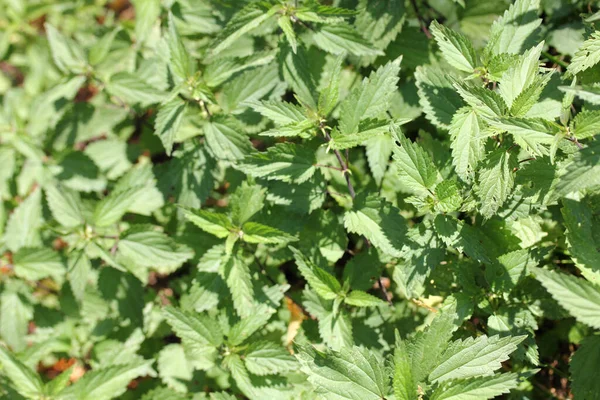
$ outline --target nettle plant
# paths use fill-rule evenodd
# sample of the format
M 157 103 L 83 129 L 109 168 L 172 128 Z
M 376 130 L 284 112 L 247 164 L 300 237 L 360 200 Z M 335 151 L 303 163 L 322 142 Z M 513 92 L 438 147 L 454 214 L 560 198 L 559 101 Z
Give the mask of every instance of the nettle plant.
M 600 144 L 600 36 L 595 2 L 451 0 L 421 1 L 265 1 L 153 0 L 105 1 L 1 0 L 0 5 L 0 254 L 0 399 L 342 399 L 379 400 L 527 398 L 600 399 L 600 230 Z

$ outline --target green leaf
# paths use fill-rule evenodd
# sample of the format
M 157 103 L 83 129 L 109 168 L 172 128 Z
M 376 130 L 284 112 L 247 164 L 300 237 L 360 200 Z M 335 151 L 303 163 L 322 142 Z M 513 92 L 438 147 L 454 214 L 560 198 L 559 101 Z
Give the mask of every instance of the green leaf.
M 364 143 L 365 145 L 366 155 L 370 170 L 378 186 L 381 182 L 389 165 L 389 160 L 394 148 L 393 139 L 388 135 L 378 135 L 369 139 Z
M 468 108 L 462 108 L 457 112 L 453 118 L 449 129 L 452 142 L 451 143 L 453 162 L 457 174 L 464 182 L 470 182 L 474 177 L 477 165 L 485 157 L 484 148 L 485 135 L 483 131 L 484 126 L 474 109 Z
M 283 78 L 293 90 L 295 95 L 301 104 L 306 106 L 312 109 L 316 109 L 317 84 L 312 74 L 306 48 L 302 45 L 297 47 L 296 52 L 292 50 L 291 46 L 287 45 L 280 46 L 279 57 L 278 55 L 280 73 Z
M 157 114 L 154 127 L 156 135 L 160 138 L 163 145 L 168 155 L 171 155 L 176 135 L 180 128 L 183 117 L 186 111 L 186 102 L 179 97 L 175 97 L 162 105 L 161 106 Z
M 286 349 L 281 346 L 269 341 L 258 341 L 250 344 L 245 353 L 244 362 L 248 371 L 256 375 L 265 375 L 281 373 L 297 369 L 298 365 L 294 357 Z
M 144 188 L 141 186 L 134 186 L 118 191 L 113 191 L 107 196 L 99 202 L 98 202 L 94 211 L 94 225 L 100 227 L 108 226 L 117 223 L 135 201 L 140 192 Z
M 597 329 L 600 328 L 600 287 L 583 279 L 562 273 L 552 272 L 535 267 L 534 272 L 536 277 L 548 291 L 556 301 L 580 322 Z
M 411 369 L 414 382 L 422 382 L 438 364 L 438 361 L 447 347 L 449 342 L 456 327 L 455 324 L 456 314 L 448 312 L 444 312 L 437 315 L 430 325 L 422 331 L 418 332 L 406 342 L 406 350 L 411 363 Z
M 540 5 L 540 0 L 516 0 L 502 16 L 494 22 L 491 28 L 489 41 L 485 50 L 494 55 L 505 53 L 520 54 L 537 42 L 537 31 L 542 21 L 538 16 Z
M 318 295 L 325 299 L 330 300 L 334 299 L 341 294 L 341 286 L 337 279 L 328 272 L 316 265 L 293 246 L 289 248 L 293 253 L 299 270 L 310 286 Z
M 595 105 L 600 105 L 600 85 L 596 84 L 592 85 L 587 85 L 565 86 L 560 86 L 559 89 L 564 92 L 568 94 L 573 94 L 585 101 Z
M 480 377 L 450 381 L 448 383 L 438 387 L 431 396 L 431 400 L 485 400 L 494 398 L 494 397 L 509 393 L 509 391 L 517 387 L 518 383 L 518 375 L 514 373 L 505 373 L 501 374 L 497 374 L 492 377 Z
M 2 374 L 7 376 L 18 393 L 27 398 L 38 398 L 42 397 L 44 393 L 43 388 L 43 384 L 38 374 L 26 366 L 10 353 L 8 349 L 0 345 L 0 363 L 2 367 Z
M 545 42 L 541 42 L 535 47 L 530 49 L 520 56 L 517 62 L 505 72 L 499 80 L 499 92 L 505 101 L 509 108 L 511 108 L 515 99 L 522 93 L 524 89 L 533 84 L 538 72 L 539 59 Z
M 216 355 L 217 349 L 223 342 L 223 335 L 218 323 L 205 314 L 193 313 L 169 306 L 163 308 L 162 313 L 167 322 L 181 340 L 186 351 L 192 359 L 200 358 L 209 360 Z
M 326 51 L 337 55 L 347 53 L 357 56 L 383 55 L 382 51 L 376 48 L 364 38 L 350 24 L 343 23 L 332 25 L 322 25 L 313 33 L 313 38 L 317 46 Z
M 296 53 L 297 49 L 297 40 L 292 23 L 289 16 L 283 15 L 278 18 L 278 24 L 284 34 L 294 53 Z
M 231 297 L 235 309 L 238 315 L 245 319 L 254 314 L 254 290 L 249 267 L 239 254 L 232 254 L 223 267 L 222 276 L 231 292 Z
M 409 140 L 401 132 L 396 135 L 396 140 L 400 141 L 400 146 L 395 148 L 393 158 L 400 176 L 400 181 L 403 185 L 402 190 L 419 195 L 423 197 L 430 195 L 432 189 L 439 179 L 439 173 L 429 154 L 420 146 L 416 143 Z
M 411 367 L 411 361 L 404 342 L 400 338 L 400 337 L 396 330 L 396 346 L 394 352 L 393 360 L 394 364 L 393 383 L 394 394 L 397 400 L 417 400 L 417 387 L 413 378 Z
M 357 30 L 363 37 L 368 38 L 371 43 L 377 48 L 383 50 L 395 39 L 402 29 L 406 18 L 405 5 L 403 1 L 398 0 L 394 0 L 386 2 L 374 2 L 366 0 L 359 0 L 357 8 L 359 12 L 355 19 L 354 24 Z
M 161 12 L 161 5 L 160 0 L 134 0 L 133 4 L 135 8 L 135 30 L 136 42 L 142 43 L 147 39 Z
M 68 262 L 68 275 L 67 275 L 74 297 L 80 301 L 82 301 L 84 297 L 85 291 L 88 281 L 88 276 L 92 268 L 90 261 L 84 250 L 70 256 Z
M 516 143 L 534 157 L 539 156 L 541 157 L 550 154 L 549 146 L 551 146 L 555 139 L 555 135 L 561 132 L 560 127 L 556 124 L 541 118 L 529 118 L 531 119 L 512 117 L 498 119 L 490 124 L 495 128 L 510 133 L 514 138 Z
M 452 180 L 444 180 L 437 185 L 435 189 L 435 195 L 438 201 L 436 205 L 439 210 L 443 212 L 450 212 L 457 211 L 460 207 L 462 205 L 463 199 L 456 181 Z
M 41 190 L 38 188 L 33 191 L 13 212 L 10 216 L 7 223 L 4 237 L 6 246 L 10 251 L 16 251 L 25 246 L 29 247 L 41 245 L 38 231 L 42 223 Z
M 584 338 L 581 342 L 580 346 L 571 358 L 569 369 L 572 381 L 571 386 L 574 396 L 583 399 L 592 399 L 598 396 L 600 392 L 600 382 L 596 377 L 596 369 L 600 362 L 600 336 L 596 335 L 592 335 Z
M 319 392 L 331 394 L 325 398 L 345 399 L 378 400 L 386 397 L 389 389 L 389 384 L 382 360 L 375 353 L 359 347 L 343 348 L 338 352 L 329 349 L 322 353 L 311 346 L 300 347 L 297 357 L 302 367 L 302 371 L 308 375 L 309 382 L 317 388 Z
M 427 119 L 436 126 L 448 130 L 454 116 L 465 104 L 461 97 L 456 91 L 453 86 L 454 82 L 453 76 L 446 71 L 440 68 L 427 66 L 417 66 L 415 73 L 416 84 L 418 89 L 419 102 Z
M 600 31 L 594 31 L 591 35 L 577 51 L 572 58 L 567 70 L 569 72 L 574 75 L 586 70 L 600 62 Z
M 166 41 L 169 47 L 170 61 L 169 65 L 172 71 L 179 77 L 184 80 L 190 77 L 194 74 L 195 67 L 193 64 L 188 51 L 182 41 L 180 37 L 174 22 L 173 15 L 169 12 L 168 21 L 168 33 L 166 37 Z
M 228 336 L 228 343 L 232 346 L 238 346 L 260 329 L 265 326 L 275 311 L 274 309 L 262 304 L 251 306 L 252 302 L 243 303 L 247 310 L 239 315 L 243 315 L 242 319 L 232 326 Z
M 145 81 L 138 75 L 126 72 L 120 72 L 110 77 L 112 78 L 106 83 L 106 90 L 113 96 L 117 97 L 120 103 L 129 104 L 139 104 L 142 106 L 148 106 L 153 104 L 162 102 L 167 97 L 165 93 L 153 87 Z
M 498 149 L 490 154 L 479 168 L 477 176 L 477 184 L 475 191 L 481 203 L 479 211 L 487 220 L 495 215 L 500 208 L 512 193 L 515 178 L 513 169 L 517 167 L 518 163 L 515 157 L 504 149 Z
M 480 263 L 491 264 L 497 249 L 493 242 L 479 229 L 446 215 L 438 214 L 435 218 L 434 224 L 436 233 L 445 244 L 449 246 L 455 247 L 458 251 L 463 252 Z
M 283 101 L 273 100 L 265 100 L 261 101 L 251 101 L 247 103 L 256 111 L 275 122 L 279 126 L 302 122 L 306 120 L 303 109 L 297 105 Z
M 146 267 L 156 267 L 160 271 L 165 270 L 169 272 L 178 267 L 193 256 L 193 252 L 188 247 L 178 244 L 171 238 L 164 233 L 154 230 L 152 226 L 148 225 L 140 225 L 132 227 L 122 234 L 118 243 L 118 248 L 119 252 L 138 265 Z
M 248 182 L 243 182 L 232 195 L 230 199 L 232 220 L 235 225 L 240 226 L 249 220 L 263 208 L 265 198 L 266 190 L 260 186 L 255 184 L 248 184 Z
M 298 239 L 278 229 L 269 226 L 254 222 L 246 222 L 243 226 L 242 230 L 240 233 L 242 240 L 249 243 L 281 244 L 283 244 L 298 240 Z
M 575 191 L 581 191 L 595 186 L 600 185 L 600 141 L 596 140 L 590 143 L 589 146 L 576 153 L 572 160 L 566 166 L 560 175 L 560 179 L 557 186 L 557 192 L 562 195 L 565 195 Z
M 316 170 L 315 163 L 316 165 L 315 151 L 312 147 L 293 144 L 294 143 L 282 143 L 268 148 L 266 152 L 251 154 L 238 164 L 241 171 L 248 175 L 260 178 L 265 178 L 269 180 L 277 180 L 288 182 L 302 183 L 311 178 Z
M 406 223 L 404 219 L 400 214 L 399 210 L 384 200 L 375 195 L 366 196 L 362 194 L 355 199 L 353 210 L 346 212 L 344 216 L 344 225 L 349 232 L 356 233 L 364 236 L 376 247 L 385 253 L 399 258 L 406 233 Z
M 186 356 L 184 348 L 181 344 L 172 344 L 165 345 L 160 351 L 157 358 L 157 369 L 162 382 L 171 387 L 179 391 L 187 391 L 186 383 L 190 382 L 193 378 L 193 366 Z
M 151 367 L 152 361 L 140 361 L 124 364 L 115 365 L 87 372 L 83 377 L 60 393 L 61 399 L 70 400 L 107 400 L 119 397 L 127 390 L 127 385 L 134 379 L 140 376 L 155 374 Z
M 33 319 L 33 307 L 24 297 L 21 288 L 7 287 L 5 286 L 0 294 L 0 334 L 5 342 L 15 351 L 21 351 L 25 349 L 27 345 L 26 338 L 28 331 L 28 327 L 29 321 Z
M 585 203 L 565 198 L 562 200 L 563 206 L 561 210 L 566 230 L 566 237 L 570 253 L 578 265 L 583 265 L 593 271 L 600 272 L 600 255 L 597 248 L 598 247 L 594 238 L 594 216 L 591 209 Z
M 83 224 L 84 220 L 80 206 L 81 200 L 77 192 L 71 190 L 60 185 L 49 184 L 45 186 L 46 198 L 50 209 L 54 218 L 64 227 L 75 227 Z
M 275 6 L 267 7 L 268 3 L 250 3 L 236 13 L 228 22 L 224 29 L 219 32 L 212 45 L 211 54 L 216 55 L 229 47 L 242 36 L 261 25 L 279 10 L 280 6 Z
M 339 96 L 339 87 L 344 55 L 341 55 L 336 58 L 334 66 L 330 74 L 328 85 L 320 93 L 318 101 L 318 111 L 321 116 L 326 116 L 334 109 L 337 104 Z
M 219 102 L 222 106 L 225 113 L 234 114 L 240 114 L 250 106 L 257 100 L 262 98 L 269 94 L 280 82 L 278 78 L 278 72 L 275 65 L 268 65 L 246 70 L 228 81 L 223 87 L 222 93 L 223 95 L 222 100 Z
M 226 215 L 205 210 L 189 210 L 182 208 L 183 213 L 186 219 L 207 232 L 220 238 L 226 238 L 234 228 L 234 226 Z
M 572 121 L 570 125 L 571 131 L 577 139 L 586 139 L 594 136 L 600 132 L 600 111 L 596 110 L 593 111 L 589 110 L 585 110 L 578 113 Z
M 60 280 L 65 272 L 65 267 L 58 253 L 55 252 L 48 248 L 43 247 L 39 248 L 21 247 L 13 256 L 13 262 L 16 275 L 24 279 L 32 281 L 37 281 L 49 276 L 53 277 Z
M 386 135 L 392 129 L 412 120 L 408 118 L 404 119 L 399 119 L 392 121 L 385 119 L 368 118 L 361 121 L 356 132 L 352 134 L 345 134 L 335 129 L 331 135 L 332 139 L 329 143 L 330 148 L 341 150 L 351 148 L 363 144 L 374 137 L 388 136 Z
M 52 57 L 57 67 L 64 73 L 71 73 L 79 74 L 85 72 L 87 67 L 87 61 L 84 53 L 80 46 L 71 39 L 66 37 L 50 24 L 46 23 L 44 26 L 50 46 Z
M 379 298 L 372 295 L 363 291 L 357 290 L 353 290 L 344 298 L 344 302 L 349 305 L 360 307 L 367 307 L 378 306 L 386 303 Z
M 478 57 L 470 41 L 463 35 L 438 23 L 437 21 L 432 21 L 430 28 L 432 33 L 444 57 L 448 63 L 459 70 L 473 74 L 474 69 L 478 66 Z
M 210 151 L 215 158 L 226 161 L 239 161 L 252 151 L 252 146 L 248 138 L 244 133 L 240 132 L 240 128 L 232 118 L 214 118 L 214 120 L 206 123 L 204 129 L 205 138 Z
M 359 86 L 355 87 L 347 98 L 341 103 L 339 129 L 343 135 L 351 135 L 359 131 L 359 124 L 363 119 L 376 117 L 385 112 L 389 107 L 392 96 L 397 89 L 397 85 L 401 59 L 400 58 L 379 67 L 376 71 L 372 72 L 368 79 L 364 79 Z
M 524 340 L 527 336 L 506 337 L 495 336 L 489 337 L 485 336 L 481 336 L 475 339 L 470 337 L 464 340 L 458 340 L 451 343 L 444 353 L 438 366 L 429 374 L 429 380 L 433 382 L 443 382 L 454 379 L 461 379 L 482 376 L 492 376 L 493 372 L 501 367 L 501 363 L 509 358 L 509 354 L 513 352 L 517 349 L 517 345 Z
M 465 82 L 456 82 L 454 86 L 456 90 L 468 105 L 472 107 L 475 112 L 485 120 L 494 119 L 506 115 L 508 111 L 508 108 L 502 97 L 497 92 Z
M 552 77 L 552 73 L 546 73 L 548 74 L 536 76 L 532 83 L 523 90 L 514 100 L 510 109 L 511 114 L 518 117 L 527 115 L 530 110 L 537 104 L 543 104 L 543 99 L 541 103 L 538 103 L 541 95 Z

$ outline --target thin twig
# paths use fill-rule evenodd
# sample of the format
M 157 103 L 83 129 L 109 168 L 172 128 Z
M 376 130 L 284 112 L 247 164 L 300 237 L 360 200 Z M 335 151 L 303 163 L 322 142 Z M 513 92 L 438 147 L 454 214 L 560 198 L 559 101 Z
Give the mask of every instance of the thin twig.
M 342 172 L 345 178 L 349 192 L 353 200 L 355 198 L 356 194 L 355 190 L 351 182 L 349 174 L 348 164 L 345 163 L 339 150 L 333 149 L 334 153 L 342 170 Z M 320 128 L 325 137 L 325 139 L 328 143 L 332 140 L 330 135 L 324 128 Z
M 421 29 L 428 39 L 429 39 L 433 38 L 427 27 L 427 25 L 424 19 L 420 13 L 416 0 L 410 0 L 414 11 L 421 26 Z
M 563 68 L 565 69 L 569 67 L 568 66 L 569 64 L 562 60 L 554 56 L 548 52 L 543 50 L 542 55 L 547 58 L 556 65 L 558 65 Z

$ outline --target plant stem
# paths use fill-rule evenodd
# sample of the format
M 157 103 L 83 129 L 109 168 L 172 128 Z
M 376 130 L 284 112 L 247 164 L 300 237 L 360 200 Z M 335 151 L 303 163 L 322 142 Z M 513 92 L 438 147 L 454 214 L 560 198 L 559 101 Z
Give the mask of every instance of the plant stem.
M 547 58 L 552 62 L 566 69 L 566 67 L 567 69 L 569 64 L 562 60 L 554 56 L 548 52 L 546 51 L 542 51 L 542 55 Z
M 348 164 L 344 162 L 340 152 L 336 149 L 333 149 L 334 152 L 346 181 L 349 192 L 353 200 L 355 198 L 356 194 L 355 190 L 351 182 L 349 174 Z M 324 128 L 320 128 L 325 137 L 325 140 L 329 143 L 331 140 L 331 136 Z
M 411 4 L 416 15 L 422 30 L 428 39 L 429 39 L 433 38 L 427 27 L 427 25 L 423 17 L 420 13 L 416 0 L 410 0 Z

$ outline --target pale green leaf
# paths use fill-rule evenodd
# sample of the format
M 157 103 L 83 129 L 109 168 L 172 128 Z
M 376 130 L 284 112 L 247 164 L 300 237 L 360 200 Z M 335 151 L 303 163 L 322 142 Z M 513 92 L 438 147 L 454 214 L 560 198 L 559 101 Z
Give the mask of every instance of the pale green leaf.
M 317 294 L 325 299 L 330 300 L 334 299 L 341 294 L 341 286 L 338 280 L 328 272 L 316 265 L 299 251 L 296 248 L 290 247 L 293 253 L 299 270 L 310 286 Z
M 169 65 L 172 71 L 180 78 L 185 80 L 186 79 L 193 75 L 195 68 L 190 57 L 189 51 L 187 50 L 180 37 L 174 22 L 173 15 L 169 12 L 168 21 L 168 35 L 165 37 L 169 48 L 170 61 Z
M 254 222 L 246 222 L 243 226 L 240 234 L 243 241 L 250 243 L 280 244 L 283 244 L 298 240 L 298 239 L 278 229 L 269 226 Z
M 452 120 L 457 111 L 465 105 L 460 95 L 456 91 L 453 86 L 454 82 L 453 75 L 440 68 L 427 66 L 417 66 L 415 73 L 416 84 L 418 89 L 419 102 L 427 119 L 436 126 L 443 129 L 449 129 Z
M 15 273 L 18 277 L 26 280 L 35 281 L 40 280 L 46 277 L 50 276 L 60 280 L 65 272 L 65 266 L 61 259 L 59 254 L 51 249 L 46 247 L 35 248 L 27 247 L 21 247 L 13 256 L 13 261 Z
M 344 55 L 341 55 L 336 58 L 334 66 L 330 74 L 328 85 L 320 93 L 318 101 L 318 111 L 320 115 L 327 116 L 334 108 L 337 104 L 339 96 L 339 87 Z
M 265 178 L 269 180 L 278 180 L 286 182 L 302 183 L 311 178 L 316 170 L 315 150 L 311 147 L 299 145 L 291 143 L 282 143 L 268 148 L 266 152 L 251 154 L 238 164 L 241 171 L 248 175 L 261 178 Z
M 119 252 L 138 265 L 146 267 L 156 267 L 160 271 L 165 270 L 169 272 L 178 267 L 193 256 L 193 252 L 188 247 L 176 243 L 172 238 L 161 232 L 154 230 L 152 226 L 148 225 L 141 225 L 132 227 L 122 234 L 118 243 L 118 248 Z
M 137 74 L 125 72 L 120 72 L 110 77 L 112 78 L 106 83 L 106 89 L 110 95 L 116 97 L 119 103 L 130 104 L 139 104 L 142 106 L 148 106 L 153 104 L 162 102 L 165 98 L 166 94 L 147 83 Z
M 37 188 L 26 199 L 22 201 L 9 217 L 6 227 L 5 235 L 4 235 L 6 247 L 12 251 L 16 251 L 22 247 L 28 246 L 28 247 L 41 245 L 38 231 L 42 223 L 41 189 Z
M 256 375 L 261 375 L 276 374 L 293 370 L 298 368 L 297 360 L 283 347 L 275 343 L 267 341 L 258 341 L 250 344 L 245 353 L 244 360 L 247 370 Z
M 368 307 L 379 306 L 385 304 L 383 300 L 368 293 L 363 291 L 357 290 L 353 290 L 344 298 L 344 302 L 349 305 L 360 307 Z
M 141 186 L 134 186 L 123 190 L 117 191 L 113 191 L 103 199 L 98 202 L 94 211 L 94 225 L 99 227 L 108 226 L 117 223 L 135 201 L 140 192 L 144 188 Z
M 493 372 L 501 367 L 501 363 L 508 359 L 510 354 L 516 350 L 518 344 L 524 340 L 526 336 L 505 337 L 495 336 L 489 337 L 485 336 L 481 336 L 477 338 L 469 338 L 452 342 L 441 357 L 439 365 L 430 373 L 429 380 L 433 382 L 443 382 L 454 379 L 461 379 L 482 376 L 492 376 Z
M 567 70 L 569 72 L 574 75 L 586 70 L 600 62 L 600 31 L 595 31 L 590 36 L 577 51 L 572 58 Z
M 234 325 L 231 328 L 228 335 L 228 343 L 233 346 L 238 346 L 260 329 L 265 326 L 275 311 L 274 309 L 263 304 L 253 306 L 251 302 L 246 302 L 243 306 L 245 307 L 245 311 L 239 315 L 243 315 L 243 317 Z
M 7 349 L 4 346 L 0 345 L 0 364 L 2 367 L 1 371 L 3 375 L 7 376 L 18 393 L 27 398 L 37 399 L 42 397 L 44 392 L 44 386 L 38 374 L 22 363 Z
M 402 191 L 413 193 L 423 197 L 428 196 L 439 179 L 439 173 L 429 154 L 420 146 L 416 143 L 409 140 L 401 132 L 396 136 L 400 143 L 400 147 L 395 147 L 393 158 L 400 176 L 400 182 L 403 184 Z
M 578 113 L 573 120 L 570 125 L 571 131 L 577 139 L 586 139 L 594 136 L 600 133 L 600 111 L 596 110 L 593 111 L 589 110 L 585 110 Z
M 513 136 L 516 143 L 534 157 L 548 155 L 550 154 L 550 147 L 554 142 L 556 134 L 560 133 L 560 128 L 557 124 L 541 118 L 530 118 L 530 119 L 515 117 L 508 117 L 492 121 L 491 124 L 494 128 L 507 132 Z
M 476 112 L 470 108 L 463 108 L 456 113 L 452 120 L 450 127 L 451 144 L 453 161 L 457 175 L 464 181 L 469 182 L 473 179 L 478 164 L 484 157 L 484 145 L 485 137 L 483 131 L 484 127 Z
M 186 111 L 186 104 L 184 100 L 179 97 L 174 97 L 173 99 L 161 105 L 157 114 L 155 122 L 155 133 L 161 140 L 168 155 L 171 155 L 176 135 L 180 128 L 183 117 Z
M 393 359 L 394 370 L 393 377 L 393 387 L 396 400 L 417 400 L 417 388 L 413 376 L 411 368 L 411 361 L 404 342 L 400 338 L 398 333 L 396 330 L 396 344 Z
M 516 0 L 503 15 L 503 16 L 495 21 L 491 28 L 490 38 L 485 50 L 493 55 L 497 55 L 503 53 L 520 54 L 537 42 L 536 34 L 542 21 L 538 16 L 540 5 L 540 0 Z
M 353 210 L 346 212 L 344 216 L 344 225 L 348 231 L 365 236 L 373 245 L 385 253 L 397 257 L 401 256 L 401 251 L 406 233 L 406 223 L 399 210 L 384 200 L 375 195 L 368 196 L 364 195 L 359 195 L 355 200 Z
M 71 39 L 66 37 L 53 26 L 47 23 L 44 26 L 50 46 L 52 57 L 57 67 L 64 73 L 68 73 L 72 72 L 77 74 L 85 72 L 87 65 L 87 61 L 82 48 Z
M 220 238 L 226 238 L 234 228 L 234 227 L 229 218 L 224 214 L 203 210 L 189 210 L 182 208 L 185 218 L 203 230 Z
M 498 82 L 499 84 L 499 92 L 505 101 L 509 108 L 511 108 L 515 99 L 522 93 L 524 89 L 533 84 L 539 68 L 539 59 L 545 42 L 541 42 L 537 46 L 530 49 L 520 56 L 517 62 L 504 73 Z
M 557 186 L 557 192 L 562 195 L 565 195 L 575 191 L 580 191 L 600 185 L 600 140 L 594 140 L 585 148 L 576 153 L 572 160 L 566 166 L 559 177 L 560 179 Z
M 230 200 L 232 220 L 235 225 L 240 226 L 252 218 L 256 214 L 261 211 L 264 206 L 264 204 L 266 189 L 256 184 L 250 184 L 247 182 L 243 182 L 231 196 Z
M 213 43 L 211 51 L 214 56 L 229 47 L 243 35 L 258 27 L 278 11 L 280 6 L 267 7 L 264 3 L 250 3 L 236 13 L 228 22 L 224 29 L 219 32 Z
M 304 105 L 314 110 L 317 105 L 317 84 L 311 72 L 310 63 L 306 48 L 302 45 L 298 46 L 295 53 L 290 46 L 286 44 L 280 47 L 280 52 L 278 57 L 280 73 L 283 78 L 293 90 L 295 95 L 302 105 Z
M 512 193 L 515 176 L 513 170 L 519 164 L 514 156 L 503 149 L 498 149 L 489 155 L 479 168 L 476 180 L 477 184 L 475 191 L 481 203 L 479 210 L 482 215 L 487 219 L 492 218 Z
M 376 48 L 364 38 L 350 24 L 343 23 L 331 25 L 322 25 L 314 33 L 313 38 L 317 46 L 326 51 L 335 54 L 341 54 L 348 53 L 358 56 L 379 55 L 383 55 L 382 51 Z
M 297 40 L 292 23 L 289 16 L 283 15 L 278 18 L 278 24 L 284 34 L 286 39 L 290 45 L 295 54 L 297 50 Z
M 308 375 L 308 379 L 326 399 L 379 400 L 386 397 L 389 389 L 388 377 L 381 359 L 373 352 L 359 347 L 343 348 L 338 352 L 331 350 L 327 350 L 323 353 L 310 346 L 301 347 L 297 356 L 302 366 L 302 371 Z
M 556 272 L 552 272 L 538 268 L 533 270 L 536 277 L 548 291 L 556 301 L 580 322 L 597 329 L 600 328 L 600 287 L 583 279 L 562 273 Z
M 485 400 L 494 398 L 494 397 L 509 393 L 509 391 L 517 387 L 518 383 L 518 375 L 514 373 L 504 373 L 502 374 L 497 374 L 492 377 L 480 377 L 451 381 L 437 388 L 431 396 L 431 400 Z
M 444 57 L 448 63 L 459 70 L 473 74 L 474 69 L 478 66 L 478 58 L 476 53 L 470 40 L 463 35 L 438 23 L 437 21 L 433 21 L 430 28 L 433 35 Z
M 345 135 L 349 135 L 358 132 L 360 120 L 368 118 L 376 117 L 385 112 L 389 107 L 391 98 L 397 89 L 397 85 L 401 59 L 396 59 L 380 67 L 353 89 L 349 96 L 342 102 L 340 111 L 341 115 L 339 125 L 340 132 Z
M 53 216 L 62 226 L 69 227 L 74 227 L 83 224 L 84 220 L 80 206 L 81 200 L 78 193 L 60 185 L 49 184 L 45 186 L 46 196 L 47 201 Z
M 117 398 L 127 391 L 127 385 L 134 379 L 140 376 L 155 374 L 151 367 L 152 361 L 139 361 L 125 364 L 119 364 L 87 372 L 82 378 L 61 393 L 61 399 L 70 400 L 108 400 Z
M 222 276 L 226 283 L 231 293 L 231 297 L 235 309 L 238 315 L 244 320 L 255 313 L 254 309 L 255 307 L 254 290 L 249 267 L 243 258 L 238 254 L 232 254 L 223 266 Z
M 216 118 L 212 121 L 208 122 L 204 125 L 204 132 L 207 144 L 210 151 L 215 158 L 227 161 L 239 161 L 252 151 L 252 146 L 249 139 L 245 134 L 241 132 L 235 121 L 229 118 Z

